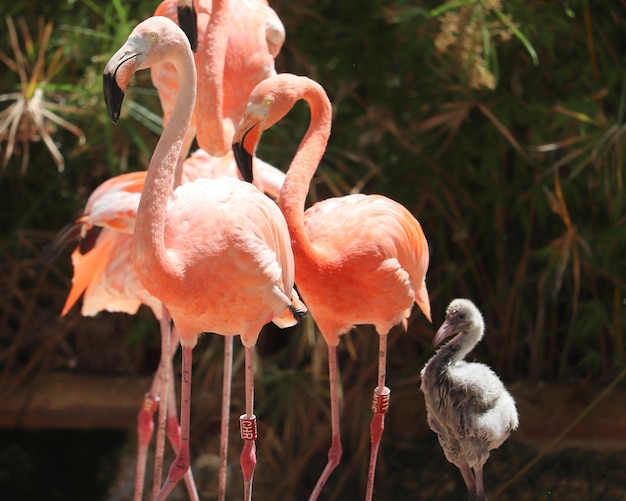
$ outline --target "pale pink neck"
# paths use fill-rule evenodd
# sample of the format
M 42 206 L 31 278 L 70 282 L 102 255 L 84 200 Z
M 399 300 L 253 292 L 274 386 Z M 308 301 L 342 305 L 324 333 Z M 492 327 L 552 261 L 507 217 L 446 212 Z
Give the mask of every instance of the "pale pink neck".
M 176 68 L 179 82 L 177 98 L 171 117 L 163 131 L 155 149 L 149 165 L 143 191 L 138 208 L 135 229 L 136 262 L 139 274 L 143 270 L 170 269 L 164 242 L 164 229 L 167 203 L 173 192 L 176 166 L 190 122 L 196 96 L 196 73 L 194 60 L 188 45 L 184 45 L 181 40 L 181 47 L 170 60 Z
M 304 230 L 304 212 L 306 200 L 311 181 L 325 151 L 330 135 L 332 115 L 332 108 L 329 100 L 321 85 L 308 80 L 301 88 L 299 98 L 304 100 L 309 104 L 311 117 L 308 129 L 295 155 L 287 172 L 279 200 L 279 205 L 287 222 L 294 247 L 294 252 L 315 253 Z
M 198 59 L 198 82 L 205 90 L 198 95 L 197 118 L 198 140 L 201 147 L 210 154 L 216 156 L 224 156 L 229 152 L 233 133 L 232 126 L 227 127 L 223 115 L 224 102 L 223 79 L 227 46 L 230 15 L 229 0 L 213 0 L 210 20 L 207 26 L 204 41 L 207 57 Z

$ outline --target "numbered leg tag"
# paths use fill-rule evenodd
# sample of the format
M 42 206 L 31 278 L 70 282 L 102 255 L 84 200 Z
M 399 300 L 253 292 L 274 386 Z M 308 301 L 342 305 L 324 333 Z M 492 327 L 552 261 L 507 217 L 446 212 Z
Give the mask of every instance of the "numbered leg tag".
M 244 414 L 240 416 L 240 432 L 242 440 L 257 440 L 257 425 L 256 416 L 252 415 L 251 418 Z

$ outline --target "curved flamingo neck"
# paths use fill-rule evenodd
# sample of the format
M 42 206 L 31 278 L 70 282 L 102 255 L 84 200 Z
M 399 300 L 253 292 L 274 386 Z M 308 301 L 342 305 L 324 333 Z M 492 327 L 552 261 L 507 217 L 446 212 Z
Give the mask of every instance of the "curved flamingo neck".
M 330 136 L 332 116 L 332 109 L 330 101 L 321 86 L 312 82 L 306 82 L 299 91 L 298 99 L 304 99 L 310 107 L 310 123 L 306 133 L 292 161 L 285 178 L 278 202 L 288 225 L 294 249 L 294 255 L 300 256 L 304 253 L 313 259 L 315 252 L 307 236 L 304 226 L 304 212 L 306 200 L 311 181 L 325 151 Z
M 448 350 L 450 354 L 450 362 L 455 363 L 464 360 L 467 355 L 472 351 L 481 339 L 483 335 L 484 328 L 479 325 L 472 325 L 467 331 L 458 335 L 449 342 L 447 344 L 442 350 Z
M 139 277 L 146 276 L 150 282 L 157 274 L 153 270 L 163 270 L 172 272 L 174 266 L 168 256 L 164 240 L 164 231 L 167 203 L 173 192 L 176 166 L 190 123 L 196 97 L 196 73 L 194 59 L 188 45 L 183 44 L 181 39 L 181 46 L 170 59 L 177 71 L 179 82 L 178 92 L 173 112 L 157 144 L 149 164 L 144 187 L 138 208 L 135 229 L 135 262 Z
M 226 123 L 223 117 L 224 100 L 223 79 L 228 37 L 228 32 L 230 17 L 229 0 L 213 0 L 210 18 L 204 37 L 204 46 L 208 57 L 198 59 L 198 83 L 206 87 L 206 92 L 200 92 L 198 96 L 198 112 L 197 123 L 199 146 L 213 156 L 224 156 L 230 151 L 232 138 L 234 131 L 230 122 Z

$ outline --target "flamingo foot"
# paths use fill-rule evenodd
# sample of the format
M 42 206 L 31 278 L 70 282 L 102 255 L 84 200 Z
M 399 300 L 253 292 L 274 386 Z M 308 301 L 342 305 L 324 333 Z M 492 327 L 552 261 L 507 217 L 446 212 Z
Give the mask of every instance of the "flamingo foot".
M 370 424 L 371 448 L 366 495 L 366 501 L 371 501 L 373 496 L 373 491 L 377 459 L 380 443 L 384 429 L 384 418 L 389 406 L 390 396 L 391 390 L 385 386 L 381 391 L 379 387 L 375 387 L 372 405 L 373 416 Z
M 190 458 L 188 449 L 181 447 L 176 458 L 170 467 L 167 478 L 161 490 L 155 500 L 156 501 L 165 501 L 174 488 L 185 475 L 188 471 L 190 467 Z
M 334 433 L 332 439 L 331 446 L 328 453 L 328 461 L 308 501 L 316 501 L 320 495 L 328 479 L 334 470 L 339 465 L 342 455 L 342 446 L 339 433 Z
M 252 497 L 252 485 L 254 472 L 257 461 L 256 456 L 256 452 L 255 441 L 257 437 L 257 427 L 256 416 L 249 417 L 245 414 L 240 417 L 240 427 L 241 437 L 244 441 L 242 452 L 240 457 L 240 461 L 244 482 L 244 501 L 251 501 Z
M 175 452 L 178 453 L 180 449 L 181 439 L 180 427 L 178 423 L 177 415 L 172 415 L 168 417 L 167 424 L 167 436 L 170 443 Z M 189 498 L 192 501 L 199 501 L 199 496 L 193 475 L 190 467 L 184 476 L 184 480 Z

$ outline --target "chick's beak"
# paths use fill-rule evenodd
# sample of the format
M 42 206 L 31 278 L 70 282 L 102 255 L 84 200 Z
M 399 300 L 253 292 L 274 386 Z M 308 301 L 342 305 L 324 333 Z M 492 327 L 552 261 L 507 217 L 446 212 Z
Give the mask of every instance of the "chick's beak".
M 439 328 L 432 342 L 433 346 L 435 347 L 442 343 L 446 339 L 451 336 L 455 334 L 455 325 L 449 320 L 447 318 Z

